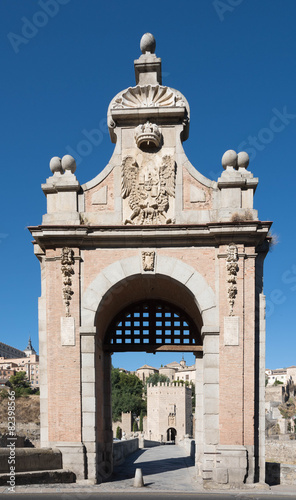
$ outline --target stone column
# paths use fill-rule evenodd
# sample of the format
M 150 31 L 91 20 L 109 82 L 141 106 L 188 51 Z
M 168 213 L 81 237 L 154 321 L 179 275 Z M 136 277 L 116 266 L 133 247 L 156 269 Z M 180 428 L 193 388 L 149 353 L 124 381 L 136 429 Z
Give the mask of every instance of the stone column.
M 203 352 L 198 352 L 194 355 L 196 356 L 195 367 L 196 368 L 195 383 L 196 406 L 195 413 L 195 440 L 196 448 L 195 463 L 197 479 L 202 480 L 203 468 L 203 454 L 204 448 L 203 419 L 204 415 L 203 398 Z
M 39 365 L 40 378 L 39 376 L 40 400 L 40 447 L 49 447 L 48 428 L 48 389 L 47 362 L 48 364 L 47 355 L 48 350 L 47 347 L 46 307 L 46 270 L 44 253 L 38 245 L 35 245 L 34 252 L 40 261 L 41 271 L 41 295 L 38 300 L 38 311 L 39 333 L 39 354 L 40 358 Z
M 96 448 L 96 409 L 95 364 L 95 352 L 96 328 L 81 328 L 80 329 L 81 353 L 81 386 L 82 408 L 82 440 L 86 450 L 86 478 L 95 483 L 97 482 L 96 463 L 97 459 Z
M 266 300 L 265 296 L 262 292 L 259 296 L 259 481 L 265 484 L 265 348 L 266 326 L 265 314 L 266 308 Z
M 202 328 L 203 348 L 203 396 L 204 448 L 203 479 L 208 480 L 214 479 L 213 475 L 216 464 L 216 449 L 219 442 L 219 327 L 215 326 L 205 326 Z
M 96 459 L 97 477 L 97 481 L 100 482 L 107 479 L 112 474 L 113 468 L 113 441 L 112 420 L 111 397 L 111 354 L 103 351 L 101 343 L 98 339 L 97 341 L 96 350 L 96 398 L 97 410 L 96 423 L 97 455 Z

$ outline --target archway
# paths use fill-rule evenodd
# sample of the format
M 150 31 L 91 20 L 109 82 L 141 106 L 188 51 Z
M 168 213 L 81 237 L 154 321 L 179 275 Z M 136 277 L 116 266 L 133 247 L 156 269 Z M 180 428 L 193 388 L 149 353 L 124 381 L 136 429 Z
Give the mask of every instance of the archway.
M 146 342 L 149 335 L 144 334 L 144 325 L 137 331 L 134 324 L 133 340 L 140 340 L 133 344 L 134 348 L 154 352 L 161 350 L 180 352 L 193 352 L 196 357 L 196 366 L 199 376 L 196 382 L 196 393 L 198 393 L 196 412 L 197 421 L 196 436 L 197 449 L 196 462 L 198 470 L 201 463 L 203 440 L 202 434 L 203 422 L 203 349 L 207 344 L 204 333 L 217 336 L 215 296 L 203 277 L 191 267 L 176 259 L 165 258 L 165 262 L 160 256 L 154 273 L 144 273 L 139 267 L 137 258 L 129 258 L 110 266 L 94 279 L 82 298 L 82 316 L 85 326 L 81 326 L 82 378 L 82 416 L 84 443 L 86 448 L 88 468 L 88 477 L 94 477 L 98 480 L 108 478 L 112 471 L 112 447 L 113 443 L 111 405 L 111 353 L 117 350 L 131 350 L 127 332 L 129 325 L 124 325 L 124 336 L 122 330 L 122 320 L 130 322 L 131 317 L 126 318 L 126 313 L 133 314 L 133 324 L 137 318 L 136 314 L 146 314 L 148 309 L 154 324 L 152 336 L 161 340 L 157 342 Z M 161 322 L 165 324 L 165 314 L 171 314 L 170 321 L 182 321 L 182 329 L 176 330 L 178 325 L 174 325 L 175 332 L 156 334 L 156 313 L 161 315 Z M 89 407 L 84 408 L 84 391 L 93 391 L 95 395 L 93 413 L 91 418 Z M 88 358 L 83 346 L 92 342 L 93 356 L 93 365 L 84 367 L 84 359 Z M 95 427 L 89 428 L 83 424 L 90 418 L 95 422 Z M 115 281 L 114 276 L 116 266 L 116 275 L 120 275 L 122 279 Z M 214 357 L 218 357 L 218 348 L 215 348 Z M 115 334 L 120 324 L 121 334 Z M 118 272 L 119 264 L 125 275 Z M 211 337 L 211 350 L 215 339 Z M 166 269 L 170 269 L 170 275 L 165 274 Z M 110 288 L 111 275 L 113 284 Z M 85 367 L 88 374 L 84 375 Z M 121 337 L 121 342 L 116 341 Z M 167 343 L 166 338 L 171 339 Z
M 177 432 L 175 428 L 170 427 L 169 429 L 168 427 L 167 434 L 167 442 L 173 442 L 175 445 L 175 441 L 177 433 Z
M 162 300 L 146 299 L 130 305 L 118 313 L 111 322 L 108 328 L 104 339 L 103 348 L 106 352 L 143 351 L 155 353 L 157 351 L 180 351 L 184 349 L 196 350 L 202 344 L 200 331 L 188 314 L 178 307 Z
M 223 171 L 217 182 L 206 178 L 192 166 L 182 146 L 189 133 L 190 111 L 185 95 L 161 84 L 161 60 L 148 51 L 135 60 L 136 86 L 123 90 L 113 98 L 108 109 L 108 125 L 111 139 L 116 145 L 109 163 L 95 178 L 81 186 L 75 175 L 75 160 L 68 155 L 50 160 L 52 174 L 41 187 L 47 198 L 47 211 L 40 226 L 30 227 L 34 240 L 34 251 L 41 263 L 41 294 L 39 306 L 41 421 L 41 446 L 59 447 L 63 454 L 63 465 L 77 474 L 77 478 L 98 481 L 112 472 L 112 445 L 110 383 L 111 354 L 106 348 L 106 334 L 111 321 L 125 308 L 140 301 L 152 300 L 163 301 L 179 308 L 190 317 L 199 332 L 201 343 L 187 346 L 196 354 L 196 391 L 197 399 L 195 433 L 197 475 L 204 480 L 222 484 L 237 484 L 265 477 L 264 410 L 265 302 L 263 292 L 263 262 L 268 250 L 270 222 L 262 222 L 253 208 L 253 196 L 259 180 L 246 170 L 249 155 L 228 150 L 223 156 Z M 67 409 L 59 395 L 67 392 Z M 60 392 L 56 390 L 56 379 L 60 382 Z

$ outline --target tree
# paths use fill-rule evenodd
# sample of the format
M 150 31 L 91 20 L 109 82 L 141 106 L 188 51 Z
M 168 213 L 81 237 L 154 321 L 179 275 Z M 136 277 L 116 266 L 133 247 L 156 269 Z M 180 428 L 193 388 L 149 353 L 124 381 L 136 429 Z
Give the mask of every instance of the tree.
M 27 379 L 27 376 L 25 371 L 20 371 L 13 375 L 11 376 L 9 380 L 14 391 L 17 388 L 23 389 L 30 388 L 30 385 Z
M 112 418 L 114 422 L 121 418 L 121 413 L 131 412 L 137 415 L 142 411 L 146 412 L 146 402 L 142 399 L 143 389 L 143 383 L 136 375 L 123 373 L 118 369 L 112 368 L 111 373 L 112 399 Z
M 282 404 L 278 407 L 284 419 L 288 419 L 288 427 L 287 425 L 288 431 L 291 431 L 292 425 L 292 421 L 293 419 L 295 423 L 296 411 L 296 399 L 295 397 L 291 397 L 288 401 Z
M 133 432 L 137 432 L 138 430 L 138 426 L 136 420 L 134 420 L 133 425 Z
M 152 374 L 146 379 L 146 386 L 147 384 L 151 384 L 154 386 L 158 384 L 158 382 L 163 383 L 161 382 L 169 383 L 170 381 L 170 379 L 166 376 L 162 374 L 156 373 Z
M 122 436 L 122 429 L 118 426 L 117 425 L 116 434 L 116 438 L 120 440 Z
M 27 376 L 25 371 L 19 371 L 14 375 L 10 377 L 9 381 L 11 385 L 11 389 L 15 392 L 15 397 L 24 396 L 34 393 L 34 392 L 30 386 L 30 384 L 28 380 L 27 381 Z
M 192 381 L 191 384 L 190 383 L 192 390 L 192 412 L 195 413 L 196 399 L 195 389 L 195 385 Z
M 275 381 L 273 385 L 275 385 L 273 386 L 283 385 L 283 382 L 278 380 L 279 379 L 275 379 Z
M 143 432 L 143 411 L 142 409 L 140 413 L 139 428 L 140 432 Z

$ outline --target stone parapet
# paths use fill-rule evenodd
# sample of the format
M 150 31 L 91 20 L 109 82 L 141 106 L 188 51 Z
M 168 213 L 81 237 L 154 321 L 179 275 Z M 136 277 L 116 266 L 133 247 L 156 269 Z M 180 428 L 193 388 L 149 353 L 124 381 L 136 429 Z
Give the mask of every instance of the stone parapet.
M 61 451 L 57 449 L 47 448 L 38 449 L 32 448 L 15 448 L 15 462 L 16 460 L 15 468 L 16 472 L 40 471 L 44 470 L 59 469 L 63 468 Z M 8 461 L 10 454 L 10 448 L 0 448 L 0 473 L 5 473 L 10 471 L 10 467 Z
M 114 466 L 120 465 L 120 464 L 124 462 L 125 458 L 132 453 L 139 449 L 139 439 L 137 438 L 132 438 L 134 439 L 130 439 L 122 441 L 114 442 L 113 445 L 113 462 Z

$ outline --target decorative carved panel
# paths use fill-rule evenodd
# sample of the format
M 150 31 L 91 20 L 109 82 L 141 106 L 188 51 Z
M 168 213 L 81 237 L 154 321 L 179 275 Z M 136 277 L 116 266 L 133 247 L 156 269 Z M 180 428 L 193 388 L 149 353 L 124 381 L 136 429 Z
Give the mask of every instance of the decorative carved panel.
M 149 121 L 136 127 L 135 132 L 135 137 L 136 143 L 139 148 L 143 145 L 147 147 L 159 147 L 161 142 L 161 136 L 162 138 L 161 132 L 159 128 L 155 123 L 150 123 Z
M 168 426 L 171 427 L 175 427 L 176 425 L 176 418 L 175 414 L 169 414 L 168 419 Z
M 170 205 L 170 199 L 175 197 L 175 163 L 173 157 L 169 155 L 162 156 L 164 157 L 155 156 L 147 161 L 146 156 L 140 165 L 133 156 L 126 156 L 123 161 L 122 166 L 122 198 L 127 200 L 128 207 L 123 207 L 126 214 L 128 208 L 130 213 L 124 220 L 125 224 L 145 225 L 164 224 L 172 223 L 173 219 L 167 215 Z
M 61 263 L 61 270 L 63 278 L 63 286 L 62 288 L 63 298 L 66 308 L 66 317 L 71 317 L 70 310 L 70 302 L 72 298 L 73 293 L 72 286 L 72 276 L 74 273 L 73 264 L 74 266 L 74 251 L 67 247 L 62 248 Z
M 227 266 L 228 277 L 227 281 L 229 285 L 228 288 L 228 299 L 230 307 L 229 317 L 234 315 L 233 311 L 235 300 L 237 293 L 237 273 L 239 268 L 237 263 L 238 259 L 238 250 L 235 244 L 229 244 L 227 252 L 227 258 L 226 262 Z
M 146 271 L 154 271 L 155 259 L 155 252 L 153 251 L 143 251 L 142 254 L 142 260 L 143 270 Z
M 138 86 L 129 88 L 118 97 L 114 99 L 111 105 L 113 109 L 131 108 L 148 107 L 159 107 L 186 106 L 183 98 L 181 94 L 168 87 L 159 85 Z

